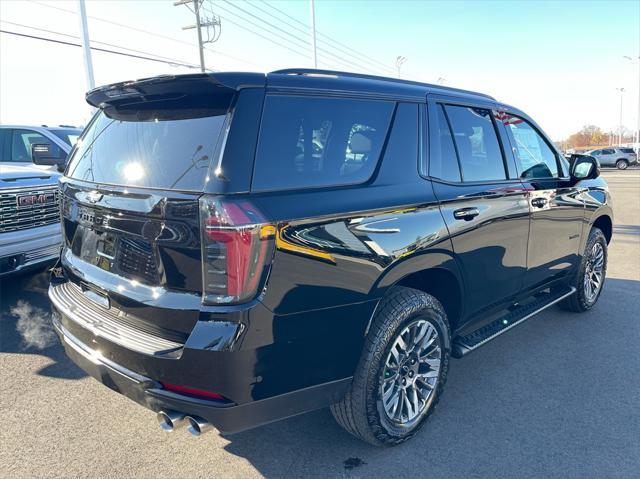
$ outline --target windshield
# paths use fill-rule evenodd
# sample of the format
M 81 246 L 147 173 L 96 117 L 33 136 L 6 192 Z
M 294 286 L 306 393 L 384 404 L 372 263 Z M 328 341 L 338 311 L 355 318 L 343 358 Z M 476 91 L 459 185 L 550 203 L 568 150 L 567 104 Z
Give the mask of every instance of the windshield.
M 106 184 L 192 191 L 201 191 L 205 183 L 210 161 L 225 119 L 225 114 L 195 118 L 164 120 L 161 114 L 148 121 L 126 121 L 109 117 L 104 111 L 100 111 L 89 126 L 71 158 L 67 174 L 71 178 Z
M 53 134 L 62 140 L 70 146 L 74 146 L 82 131 L 81 129 L 57 129 L 55 130 L 50 130 Z

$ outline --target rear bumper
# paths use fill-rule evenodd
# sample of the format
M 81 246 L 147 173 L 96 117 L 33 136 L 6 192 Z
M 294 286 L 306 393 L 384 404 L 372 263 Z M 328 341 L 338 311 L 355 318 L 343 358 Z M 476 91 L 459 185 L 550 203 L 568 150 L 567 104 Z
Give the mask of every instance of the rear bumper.
M 77 312 L 66 308 L 52 292 L 56 285 L 52 285 L 49 294 L 53 302 L 54 314 L 53 324 L 69 358 L 88 374 L 113 390 L 122 394 L 154 412 L 171 410 L 204 418 L 222 433 L 233 433 L 330 405 L 343 397 L 351 382 L 351 377 L 320 383 L 279 394 L 269 395 L 253 399 L 269 381 L 267 375 L 256 377 L 257 357 L 265 356 L 259 365 L 268 364 L 268 356 L 255 350 L 211 350 L 211 340 L 204 341 L 201 328 L 213 327 L 212 322 L 199 322 L 179 354 L 151 355 L 135 352 L 104 338 L 107 330 L 101 330 L 100 317 L 82 318 L 93 322 L 89 328 L 85 322 L 80 323 Z M 165 390 L 160 381 L 200 388 L 220 393 L 229 398 L 229 402 L 204 399 Z M 227 323 L 230 335 L 235 337 L 235 330 Z M 295 364 L 295 358 L 290 357 L 287 362 Z M 220 337 L 220 330 L 216 329 L 213 334 Z M 313 371 L 307 371 L 307 376 L 313 376 Z

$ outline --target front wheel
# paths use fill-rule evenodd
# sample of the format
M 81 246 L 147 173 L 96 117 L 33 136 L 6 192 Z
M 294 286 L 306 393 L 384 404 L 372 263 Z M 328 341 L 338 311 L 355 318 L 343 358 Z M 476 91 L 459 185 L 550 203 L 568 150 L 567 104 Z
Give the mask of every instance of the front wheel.
M 616 167 L 621 170 L 623 170 L 627 169 L 629 165 L 627 160 L 622 159 L 618 159 L 616 163 Z
M 382 446 L 396 445 L 411 438 L 419 429 L 433 410 L 441 394 L 446 380 L 450 354 L 450 332 L 446 314 L 441 304 L 432 296 L 412 288 L 396 287 L 383 299 L 375 316 L 366 339 L 365 347 L 349 390 L 341 401 L 331 406 L 331 410 L 338 423 L 350 433 L 371 444 Z
M 576 292 L 559 304 L 566 310 L 577 312 L 583 312 L 592 308 L 598 300 L 604 285 L 606 275 L 607 259 L 608 252 L 606 239 L 602 231 L 598 227 L 593 227 L 590 232 L 577 274 L 572 285 L 576 288 Z

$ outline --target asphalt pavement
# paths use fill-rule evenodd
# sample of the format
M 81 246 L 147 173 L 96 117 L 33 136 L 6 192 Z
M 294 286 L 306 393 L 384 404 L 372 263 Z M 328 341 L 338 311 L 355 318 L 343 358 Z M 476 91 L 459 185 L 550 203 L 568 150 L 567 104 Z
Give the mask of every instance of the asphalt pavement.
M 0 478 L 136 477 L 287 478 L 297 477 L 561 478 L 637 478 L 640 470 L 640 190 L 640 169 L 603 172 L 611 187 L 615 206 L 615 224 L 609 259 L 608 277 L 599 304 L 587 314 L 570 314 L 553 307 L 460 360 L 452 361 L 447 386 L 439 406 L 419 435 L 406 444 L 385 450 L 361 443 L 338 427 L 328 410 L 317 411 L 225 438 L 214 432 L 194 439 L 184 429 L 168 434 L 161 431 L 152 413 L 92 380 L 66 358 L 50 326 L 50 311 L 46 295 L 47 275 L 41 274 L 11 278 L 0 283 Z

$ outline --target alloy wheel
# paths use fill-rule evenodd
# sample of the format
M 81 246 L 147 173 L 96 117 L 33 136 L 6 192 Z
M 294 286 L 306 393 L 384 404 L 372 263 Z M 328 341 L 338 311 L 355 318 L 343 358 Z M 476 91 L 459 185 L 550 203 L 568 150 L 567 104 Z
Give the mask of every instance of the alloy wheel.
M 584 291 L 585 297 L 589 303 L 595 301 L 602 286 L 604 277 L 604 249 L 601 243 L 596 242 L 591 249 L 586 265 L 584 279 Z
M 397 426 L 409 427 L 418 422 L 428 408 L 438 383 L 442 356 L 441 342 L 437 329 L 429 322 L 423 319 L 419 319 L 407 325 L 396 338 L 392 345 L 384 366 L 380 383 L 380 396 L 384 412 L 389 420 Z

